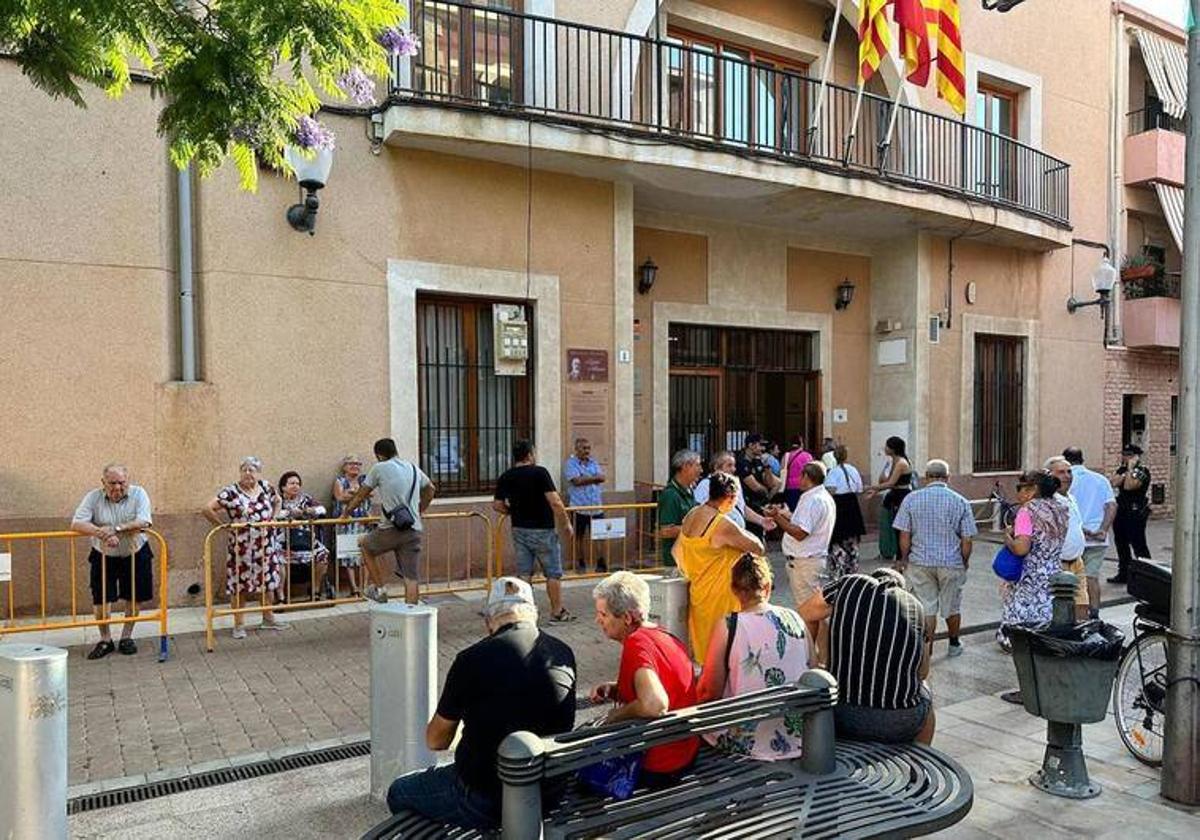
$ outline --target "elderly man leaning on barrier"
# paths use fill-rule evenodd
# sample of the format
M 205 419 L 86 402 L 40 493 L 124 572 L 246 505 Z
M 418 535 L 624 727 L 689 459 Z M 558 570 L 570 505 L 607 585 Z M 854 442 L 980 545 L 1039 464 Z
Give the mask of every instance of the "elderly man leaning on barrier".
M 449 670 L 438 705 L 426 731 L 427 746 L 433 750 L 448 750 L 461 723 L 464 729 L 455 752 L 455 763 L 406 774 L 393 781 L 386 798 L 392 814 L 406 810 L 420 813 L 436 821 L 486 831 L 499 826 L 501 791 L 496 765 L 497 748 L 507 735 L 522 730 L 546 737 L 572 730 L 576 708 L 576 661 L 570 646 L 538 630 L 538 613 L 531 585 L 517 577 L 500 577 L 492 584 L 484 610 L 488 636 L 458 654 Z
M 109 464 L 102 469 L 101 487 L 91 490 L 83 497 L 72 518 L 70 529 L 91 537 L 91 549 L 88 557 L 90 568 L 89 582 L 96 619 L 107 620 L 110 604 L 124 600 L 126 617 L 134 613 L 137 604 L 148 602 L 153 596 L 153 553 L 142 530 L 152 525 L 151 503 L 145 490 L 141 486 L 129 484 L 128 468 L 119 464 Z M 134 655 L 138 650 L 132 636 L 134 622 L 125 621 L 119 645 L 114 646 L 108 624 L 99 625 L 100 640 L 87 656 L 90 661 L 102 658 L 117 650 L 123 655 Z

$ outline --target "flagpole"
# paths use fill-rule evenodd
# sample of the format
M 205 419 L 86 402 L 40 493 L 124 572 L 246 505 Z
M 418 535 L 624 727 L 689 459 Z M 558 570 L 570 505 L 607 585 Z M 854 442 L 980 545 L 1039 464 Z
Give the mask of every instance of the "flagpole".
M 834 12 L 830 38 L 825 56 L 815 112 L 811 125 L 808 130 L 808 155 L 813 156 L 813 144 L 819 127 L 827 93 L 828 79 L 831 69 L 844 0 L 837 0 Z
M 864 82 L 860 80 L 857 88 L 854 108 L 853 110 L 850 131 L 847 137 L 842 161 L 844 166 L 848 166 L 852 147 L 857 135 L 857 129 L 864 89 Z
M 904 90 L 904 81 L 903 74 L 901 74 L 898 83 L 898 88 L 895 99 L 893 101 L 888 127 L 884 137 L 879 145 L 879 167 L 880 171 L 884 171 L 886 167 L 887 156 L 890 149 L 891 141 L 897 118 L 900 103 L 900 99 Z

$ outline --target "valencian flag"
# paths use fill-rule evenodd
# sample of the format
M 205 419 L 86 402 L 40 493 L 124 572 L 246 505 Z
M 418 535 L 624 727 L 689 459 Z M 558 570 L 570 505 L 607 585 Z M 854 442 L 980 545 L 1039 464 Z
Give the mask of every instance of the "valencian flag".
M 861 87 L 875 72 L 886 54 L 891 50 L 891 36 L 885 13 L 887 5 L 893 0 L 860 0 L 859 20 L 858 24 L 859 52 L 858 83 Z
M 938 6 L 937 31 L 937 89 L 939 97 L 945 99 L 958 114 L 963 115 L 966 109 L 965 69 L 965 57 L 963 52 L 960 25 L 959 0 L 936 0 Z

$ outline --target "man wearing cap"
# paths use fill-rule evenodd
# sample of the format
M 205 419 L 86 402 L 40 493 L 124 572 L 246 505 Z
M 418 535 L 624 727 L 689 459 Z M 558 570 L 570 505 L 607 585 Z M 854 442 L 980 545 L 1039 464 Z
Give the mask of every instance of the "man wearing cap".
M 500 817 L 501 787 L 496 768 L 497 749 L 505 737 L 516 731 L 530 731 L 542 737 L 567 732 L 573 727 L 575 714 L 576 666 L 574 654 L 567 644 L 538 630 L 538 613 L 531 585 L 518 577 L 500 577 L 492 583 L 484 610 L 488 636 L 458 654 L 450 668 L 436 711 L 426 730 L 427 746 L 432 750 L 448 750 L 461 723 L 463 728 L 453 763 L 409 773 L 393 781 L 386 798 L 391 812 L 414 811 L 436 821 L 483 831 L 497 828 Z
M 1118 554 L 1118 574 L 1109 579 L 1110 583 L 1127 583 L 1130 562 L 1134 557 L 1149 559 L 1151 555 L 1146 540 L 1146 526 L 1150 511 L 1147 496 L 1151 479 L 1150 469 L 1140 461 L 1143 451 L 1138 445 L 1130 444 L 1122 449 L 1122 463 L 1110 481 L 1116 495 L 1117 512 L 1113 524 L 1113 533 Z

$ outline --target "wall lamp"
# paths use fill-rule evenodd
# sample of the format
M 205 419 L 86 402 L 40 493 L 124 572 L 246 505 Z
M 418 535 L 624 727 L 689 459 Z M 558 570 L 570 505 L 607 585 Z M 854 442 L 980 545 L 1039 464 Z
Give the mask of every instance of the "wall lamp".
M 855 284 L 846 278 L 837 286 L 836 290 L 835 309 L 840 311 L 848 308 L 853 299 L 855 290 Z
M 1025 1 L 1023 0 L 982 0 L 982 6 L 985 11 L 989 11 L 994 10 L 1002 13 L 1010 11 L 1013 8 Z
M 656 280 L 658 267 L 651 258 L 647 258 L 645 262 L 639 267 L 638 286 L 638 292 L 641 294 L 647 294 L 652 288 Z
M 319 204 L 317 193 L 326 185 L 332 162 L 332 150 L 327 148 L 318 148 L 311 150 L 304 150 L 290 146 L 285 149 L 285 159 L 295 173 L 301 192 L 301 202 L 290 206 L 286 213 L 287 220 L 296 231 L 309 233 L 310 236 L 315 234 L 315 225 Z
M 1087 301 L 1079 301 L 1072 295 L 1067 302 L 1068 313 L 1075 313 L 1078 309 L 1095 305 L 1099 306 L 1107 322 L 1107 314 L 1108 308 L 1111 303 L 1110 296 L 1119 274 L 1110 259 L 1110 252 L 1107 244 L 1078 239 L 1072 239 L 1072 246 L 1076 244 L 1099 249 L 1103 251 L 1102 259 L 1093 272 L 1091 278 L 1092 288 L 1097 295 L 1095 299 Z

